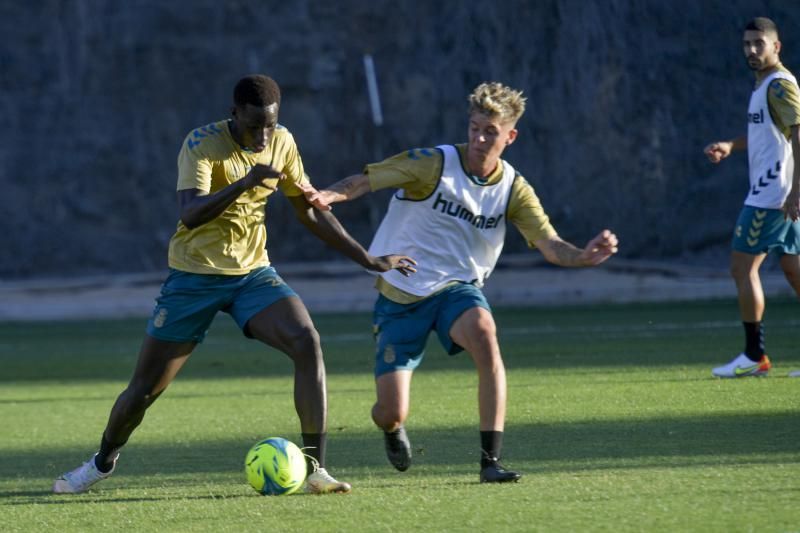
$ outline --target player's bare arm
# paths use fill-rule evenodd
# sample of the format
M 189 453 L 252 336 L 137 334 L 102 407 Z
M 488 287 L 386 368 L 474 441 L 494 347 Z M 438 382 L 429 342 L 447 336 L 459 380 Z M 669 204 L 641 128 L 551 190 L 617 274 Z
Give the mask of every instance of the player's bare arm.
M 578 267 L 595 266 L 605 261 L 618 251 L 618 240 L 615 234 L 608 230 L 603 230 L 581 249 L 562 239 L 557 235 L 536 241 L 535 244 L 540 250 L 547 261 L 560 266 L 571 267 Z
M 800 165 L 795 164 L 792 177 L 792 186 L 782 208 L 785 217 L 797 222 L 800 217 Z M 794 124 L 790 131 L 790 139 L 793 154 L 800 154 L 800 126 Z
M 747 149 L 747 136 L 743 136 L 729 141 L 719 141 L 711 143 L 704 148 L 704 153 L 712 163 L 718 163 L 723 159 L 727 158 L 732 152 Z
M 262 186 L 275 191 L 275 186 L 268 184 L 265 180 L 283 179 L 284 175 L 279 171 L 268 165 L 257 164 L 243 178 L 212 194 L 208 194 L 198 189 L 187 189 L 178 191 L 178 200 L 180 219 L 188 229 L 194 229 L 216 218 L 234 201 L 244 192 L 258 186 Z
M 289 198 L 297 217 L 305 227 L 324 242 L 365 268 L 372 271 L 383 272 L 394 269 L 406 276 L 416 272 L 416 261 L 408 256 L 400 255 L 372 256 L 354 239 L 348 233 L 331 212 L 317 209 L 302 196 L 294 196 Z
M 363 174 L 357 174 L 345 178 L 323 190 L 318 190 L 307 183 L 301 187 L 308 202 L 321 211 L 329 211 L 331 204 L 355 199 L 370 191 L 369 179 L 367 175 Z

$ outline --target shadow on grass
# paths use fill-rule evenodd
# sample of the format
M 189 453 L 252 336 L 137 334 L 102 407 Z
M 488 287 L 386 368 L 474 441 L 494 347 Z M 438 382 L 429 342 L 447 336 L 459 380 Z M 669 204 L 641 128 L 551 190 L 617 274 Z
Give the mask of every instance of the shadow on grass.
M 95 490 L 83 495 L 55 495 L 48 489 L 47 491 L 0 491 L 0 505 L 30 505 L 33 500 L 38 504 L 53 505 L 66 505 L 85 504 L 92 505 L 103 502 L 124 503 L 157 502 L 172 499 L 177 499 L 190 501 L 217 500 L 226 500 L 253 497 L 253 493 L 245 492 L 238 494 L 227 494 L 223 497 L 211 494 L 197 495 L 191 495 L 184 493 L 177 495 L 170 495 L 146 497 L 130 497 L 120 496 L 117 492 L 111 493 Z M 10 500 L 5 502 L 2 500 Z
M 800 463 L 800 413 L 787 411 L 770 414 L 754 413 L 669 418 L 597 420 L 573 423 L 516 425 L 507 429 L 504 455 L 509 464 L 529 473 L 576 472 L 604 469 L 671 468 Z M 375 471 L 381 477 L 399 475 L 423 478 L 426 484 L 453 483 L 452 475 L 474 475 L 477 481 L 478 440 L 476 427 L 460 427 L 416 430 L 411 424 L 409 432 L 414 452 L 414 467 L 404 475 L 396 473 L 387 462 L 383 452 L 383 443 L 379 432 L 335 432 L 329 439 L 328 462 L 333 471 L 345 474 L 349 479 Z M 135 439 L 123 452 L 117 472 L 109 486 L 140 489 L 157 482 L 159 487 L 171 483 L 183 485 L 208 482 L 208 475 L 241 475 L 243 458 L 250 444 L 234 439 L 160 445 L 137 443 Z M 61 448 L 51 444 L 45 449 L 4 451 L 0 477 L 4 485 L 17 484 L 13 490 L 0 490 L 0 502 L 49 497 L 50 481 L 65 470 L 75 467 L 92 453 L 92 449 Z M 29 479 L 32 486 L 27 490 L 18 486 L 23 479 Z

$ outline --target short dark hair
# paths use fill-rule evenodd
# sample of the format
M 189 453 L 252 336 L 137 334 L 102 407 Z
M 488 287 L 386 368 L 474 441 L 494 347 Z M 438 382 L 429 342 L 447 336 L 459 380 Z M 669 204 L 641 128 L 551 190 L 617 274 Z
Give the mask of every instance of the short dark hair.
M 234 91 L 234 104 L 237 106 L 243 106 L 250 104 L 255 106 L 264 107 L 274 104 L 280 105 L 280 89 L 277 83 L 271 78 L 267 76 L 259 74 L 255 74 L 246 76 L 239 80 L 235 86 Z
M 764 17 L 756 17 L 747 23 L 745 27 L 745 31 L 749 30 L 762 32 L 765 33 L 771 33 L 778 37 L 778 30 L 776 25 L 774 21 L 768 18 Z

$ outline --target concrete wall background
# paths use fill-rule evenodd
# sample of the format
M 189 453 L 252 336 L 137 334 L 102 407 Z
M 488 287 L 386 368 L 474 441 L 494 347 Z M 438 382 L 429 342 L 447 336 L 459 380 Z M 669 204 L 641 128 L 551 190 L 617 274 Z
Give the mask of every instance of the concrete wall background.
M 281 84 L 284 94 L 280 120 L 295 134 L 309 174 L 321 187 L 361 169 L 364 163 L 413 147 L 464 141 L 466 96 L 478 82 L 495 79 L 523 89 L 529 97 L 528 111 L 519 124 L 520 139 L 505 155 L 534 185 L 561 235 L 580 244 L 606 225 L 615 229 L 623 241 L 622 258 L 724 264 L 732 225 L 746 190 L 746 158 L 739 154 L 719 167 L 707 164 L 700 150 L 709 141 L 742 133 L 752 78 L 741 55 L 741 27 L 752 16 L 770 15 L 783 31 L 783 62 L 791 69 L 800 70 L 800 2 L 721 0 L 659 2 L 655 0 L 508 0 L 503 2 L 375 0 L 371 2 L 263 1 L 54 0 L 38 2 L 4 2 L 0 7 L 0 27 L 5 37 L 0 48 L 0 112 L 5 120 L 0 145 L 0 232 L 5 240 L 0 255 L 0 278 L 5 280 L 129 272 L 158 272 L 166 267 L 166 246 L 175 226 L 175 160 L 182 138 L 193 127 L 228 116 L 232 86 L 242 74 L 265 71 Z M 286 202 L 280 199 L 269 205 L 270 254 L 274 261 L 314 261 L 334 256 L 294 221 Z M 337 216 L 366 245 L 387 196 L 379 196 L 337 208 Z M 364 52 L 374 56 L 383 104 L 385 126 L 376 129 L 371 123 L 362 62 Z M 514 230 L 506 247 L 511 254 L 525 249 Z

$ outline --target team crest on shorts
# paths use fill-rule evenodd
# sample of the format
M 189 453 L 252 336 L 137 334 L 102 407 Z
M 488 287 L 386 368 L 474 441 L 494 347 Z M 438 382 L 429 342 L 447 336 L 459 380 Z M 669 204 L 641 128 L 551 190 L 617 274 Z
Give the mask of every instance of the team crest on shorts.
M 271 287 L 278 287 L 284 284 L 284 282 L 281 277 L 276 276 L 276 277 L 265 281 L 266 284 Z
M 153 322 L 154 327 L 158 328 L 163 327 L 167 319 L 168 311 L 166 308 L 160 308 L 154 317 Z
M 395 362 L 396 358 L 396 354 L 394 349 L 391 345 L 387 345 L 384 350 L 383 359 L 386 364 L 391 364 Z
M 741 237 L 742 233 L 742 227 L 741 225 L 737 225 L 737 226 L 735 229 L 735 236 L 737 237 Z

